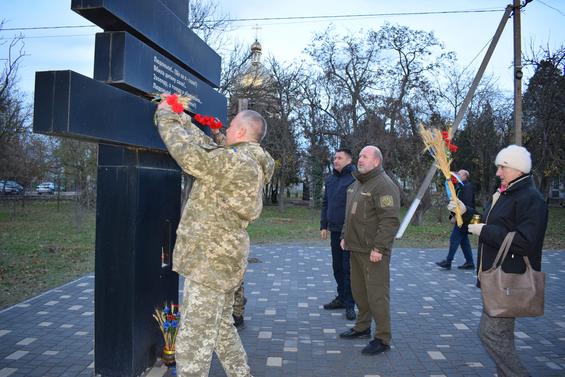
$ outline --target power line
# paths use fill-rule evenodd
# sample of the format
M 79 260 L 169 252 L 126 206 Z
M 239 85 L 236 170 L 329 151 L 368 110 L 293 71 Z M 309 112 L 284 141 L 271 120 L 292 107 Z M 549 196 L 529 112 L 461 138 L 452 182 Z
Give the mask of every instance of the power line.
M 501 12 L 505 10 L 501 8 L 493 8 L 489 9 L 459 10 L 444 11 L 412 12 L 377 13 L 359 14 L 337 15 L 300 16 L 276 17 L 245 18 L 229 19 L 224 21 L 231 22 L 265 21 L 282 20 L 299 20 L 322 19 L 333 19 L 356 18 L 388 17 L 397 16 L 431 15 L 452 14 L 475 13 Z
M 312 20 L 345 19 L 360 18 L 388 17 L 399 16 L 412 16 L 435 15 L 455 14 L 476 13 L 488 13 L 505 11 L 503 9 L 492 8 L 488 9 L 453 10 L 443 11 L 415 12 L 374 13 L 360 14 L 332 15 L 293 16 L 279 17 L 238 18 L 223 20 L 227 22 L 272 21 L 280 21 L 299 20 L 303 21 Z M 48 26 L 26 27 L 4 28 L 0 29 L 0 31 L 17 31 L 38 30 L 61 29 L 88 28 L 98 27 L 94 25 L 62 25 L 60 26 Z M 213 23 L 220 20 L 212 20 L 207 22 Z
M 61 26 L 50 26 L 28 27 L 6 28 L 0 29 L 0 31 L 15 31 L 36 30 L 61 29 L 85 28 L 90 28 L 97 27 L 96 25 L 65 25 Z
M 480 50 L 472 59 L 462 71 L 463 72 L 465 72 L 473 63 L 491 42 L 492 40 L 492 38 L 490 38 L 487 42 Z
M 93 34 L 63 34 L 59 35 L 52 35 L 32 36 L 25 36 L 22 38 L 27 39 L 34 39 L 53 38 L 58 38 L 77 37 L 93 37 Z
M 565 14 L 560 10 L 559 9 L 552 6 L 542 1 L 543 0 L 538 0 L 539 2 L 547 7 L 556 11 L 563 16 L 565 16 Z

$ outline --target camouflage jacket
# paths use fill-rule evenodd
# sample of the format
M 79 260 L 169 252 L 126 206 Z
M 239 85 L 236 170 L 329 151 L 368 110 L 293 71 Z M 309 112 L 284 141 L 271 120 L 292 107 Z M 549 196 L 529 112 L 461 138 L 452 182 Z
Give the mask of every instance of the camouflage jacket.
M 249 237 L 247 231 L 248 224 L 259 217 L 262 210 L 262 193 L 264 185 L 270 180 L 274 170 L 274 160 L 258 143 L 240 143 L 228 147 L 220 146 L 191 123 L 189 116 L 183 113 L 179 115 L 166 109 L 159 109 L 155 114 L 155 124 L 170 154 L 184 171 L 195 178 L 189 197 L 182 211 L 181 219 L 177 231 L 177 237 L 173 255 L 173 269 L 187 278 L 220 291 L 234 290 L 243 280 L 249 252 Z

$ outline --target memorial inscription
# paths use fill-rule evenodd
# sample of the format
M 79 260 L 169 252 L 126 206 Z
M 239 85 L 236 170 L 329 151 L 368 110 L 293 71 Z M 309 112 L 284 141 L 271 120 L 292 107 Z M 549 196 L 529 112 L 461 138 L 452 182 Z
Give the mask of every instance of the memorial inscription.
M 154 63 L 153 68 L 153 89 L 158 92 L 179 93 L 179 94 L 188 95 L 196 89 L 198 84 L 197 84 L 196 80 L 191 80 L 171 65 L 168 65 L 158 57 L 154 55 L 153 60 Z M 198 98 L 194 96 L 195 101 L 202 103 Z M 187 85 L 192 87 L 191 91 L 188 90 Z

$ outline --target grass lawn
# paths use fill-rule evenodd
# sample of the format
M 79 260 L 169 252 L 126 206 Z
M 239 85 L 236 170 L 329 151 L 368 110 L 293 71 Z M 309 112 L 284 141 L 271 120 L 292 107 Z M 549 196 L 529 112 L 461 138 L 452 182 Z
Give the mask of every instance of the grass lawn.
M 320 210 L 299 206 L 287 207 L 284 212 L 279 211 L 278 207 L 265 207 L 261 217 L 248 228 L 252 243 L 260 243 L 302 241 L 319 241 L 319 222 Z M 446 208 L 433 208 L 425 214 L 423 225 L 417 226 L 409 225 L 401 239 L 395 241 L 394 247 L 448 248 L 452 226 L 448 221 L 448 213 Z M 558 207 L 550 207 L 549 222 L 544 245 L 544 249 L 565 249 L 565 235 L 562 231 L 565 223 L 565 209 Z M 405 214 L 407 209 L 403 208 L 401 212 L 401 219 Z M 474 247 L 476 247 L 476 237 L 471 237 Z M 443 221 L 439 221 L 440 216 Z
M 91 211 L 78 210 L 73 202 L 61 202 L 59 208 L 56 201 L 26 201 L 24 208 L 21 201 L 0 201 L 0 308 L 15 303 L 92 271 L 94 266 L 95 213 Z
M 73 202 L 62 202 L 58 206 L 56 201 L 27 201 L 22 205 L 21 201 L 0 201 L 0 309 L 18 302 L 93 271 L 94 264 L 95 212 L 91 211 L 79 210 Z M 265 207 L 262 216 L 248 227 L 252 243 L 292 242 L 319 241 L 319 210 L 301 206 L 289 206 L 283 213 L 276 207 Z M 409 226 L 402 239 L 395 242 L 395 247 L 446 248 L 452 225 L 447 222 L 447 209 L 433 209 L 426 214 L 424 224 L 420 226 Z M 565 223 L 565 208 L 552 207 L 550 211 L 550 219 L 544 247 L 548 249 L 565 249 L 565 236 L 562 231 Z M 438 221 L 439 215 L 443 218 L 443 222 Z

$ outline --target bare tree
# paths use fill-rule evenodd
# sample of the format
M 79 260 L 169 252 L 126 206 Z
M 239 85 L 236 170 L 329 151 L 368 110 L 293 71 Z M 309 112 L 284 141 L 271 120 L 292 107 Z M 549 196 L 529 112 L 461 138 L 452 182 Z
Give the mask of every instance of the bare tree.
M 373 125 L 374 107 L 375 90 L 378 72 L 377 66 L 380 60 L 380 51 L 378 46 L 364 36 L 356 35 L 341 37 L 335 34 L 331 29 L 327 29 L 324 33 L 318 34 L 307 49 L 309 54 L 322 74 L 321 78 L 325 86 L 324 90 L 327 96 L 321 104 L 320 110 L 324 111 L 333 121 L 333 127 L 320 131 L 327 135 L 339 137 L 341 144 L 362 146 L 377 138 L 366 125 Z
M 78 194 L 78 201 L 81 206 L 85 208 L 93 208 L 95 204 L 96 194 L 96 184 L 98 147 L 96 144 L 68 139 L 61 139 L 54 150 L 53 163 L 55 167 L 63 170 L 67 181 L 71 183 L 72 187 Z
M 426 74 L 434 72 L 442 60 L 451 58 L 451 54 L 442 53 L 443 47 L 432 32 L 411 29 L 406 26 L 392 25 L 387 23 L 377 32 L 372 33 L 372 38 L 381 48 L 394 52 L 397 58 L 389 61 L 387 67 L 388 79 L 393 81 L 388 86 L 388 96 L 391 100 L 387 124 L 392 134 L 396 134 L 397 123 L 400 119 L 405 100 L 410 94 L 411 90 L 416 89 L 427 80 Z
M 224 44 L 230 24 L 227 15 L 222 13 L 219 6 L 219 2 L 212 0 L 189 0 L 188 27 L 191 29 L 213 48 L 217 49 Z
M 0 141 L 3 145 L 7 145 L 25 131 L 25 125 L 26 121 L 29 117 L 29 109 L 26 109 L 21 93 L 17 90 L 17 74 L 19 65 L 25 54 L 24 49 L 23 36 L 19 35 L 9 39 L 0 38 L 0 45 L 7 45 L 7 56 L 1 58 L 3 62 L 0 77 Z M 3 27 L 3 20 L 0 24 L 0 31 Z
M 297 124 L 296 119 L 297 97 L 301 67 L 290 64 L 284 65 L 272 57 L 268 59 L 268 69 L 271 79 L 271 87 L 270 100 L 265 102 L 269 105 L 267 112 L 270 126 L 266 146 L 278 163 L 275 179 L 278 180 L 278 204 L 281 211 L 285 210 L 285 191 L 290 181 L 296 184 L 299 165 L 299 156 L 297 142 Z
M 309 195 L 303 195 L 303 200 L 309 200 L 314 207 L 318 207 L 322 204 L 324 176 L 331 173 L 330 164 L 330 146 L 334 151 L 340 147 L 340 139 L 335 135 L 331 137 L 319 131 L 329 129 L 332 119 L 328 114 L 328 109 L 323 106 L 325 92 L 323 88 L 323 81 L 313 74 L 303 71 L 298 81 L 300 89 L 298 93 L 297 122 L 304 135 L 306 144 L 303 155 L 304 176 L 303 181 L 304 188 L 303 193 Z
M 25 55 L 24 49 L 23 36 L 19 35 L 8 39 L 0 38 L 0 45 L 6 46 L 6 56 L 1 58 L 3 62 L 0 77 L 0 178 L 4 179 L 8 178 L 16 180 L 25 185 L 29 184 L 33 177 L 25 167 L 33 161 L 27 158 L 26 142 L 31 140 L 29 125 L 31 117 L 31 109 L 25 102 L 24 96 L 17 88 L 18 74 L 18 67 Z M 0 31 L 4 24 L 3 20 L 0 24 Z
M 438 95 L 446 104 L 448 108 L 448 113 L 452 119 L 455 119 L 458 111 L 471 85 L 473 77 L 472 77 L 470 72 L 460 68 L 457 64 L 455 60 L 450 60 L 448 64 L 443 67 L 443 74 L 436 77 L 435 84 Z

